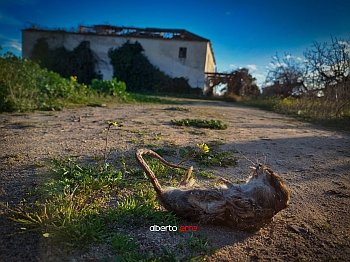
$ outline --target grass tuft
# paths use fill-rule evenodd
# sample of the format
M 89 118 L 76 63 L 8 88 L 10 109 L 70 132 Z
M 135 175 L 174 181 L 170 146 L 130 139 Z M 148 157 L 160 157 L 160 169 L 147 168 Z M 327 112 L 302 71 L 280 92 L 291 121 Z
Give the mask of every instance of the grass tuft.
M 171 120 L 171 122 L 173 125 L 182 126 L 190 126 L 202 128 L 207 128 L 211 129 L 222 130 L 227 129 L 227 125 L 223 124 L 218 120 L 210 120 L 192 119 L 184 119 L 180 120 Z

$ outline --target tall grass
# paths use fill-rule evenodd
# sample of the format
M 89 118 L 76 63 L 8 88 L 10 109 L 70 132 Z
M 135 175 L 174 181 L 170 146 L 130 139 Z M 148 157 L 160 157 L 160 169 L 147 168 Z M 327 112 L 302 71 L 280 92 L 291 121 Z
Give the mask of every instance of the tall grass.
M 291 97 L 283 98 L 262 98 L 242 101 L 241 104 L 256 107 L 267 110 L 285 114 L 312 122 L 321 124 L 330 127 L 338 128 L 346 130 L 350 130 L 350 102 L 342 101 L 344 102 L 331 101 L 322 97 L 310 97 L 307 96 L 298 98 Z

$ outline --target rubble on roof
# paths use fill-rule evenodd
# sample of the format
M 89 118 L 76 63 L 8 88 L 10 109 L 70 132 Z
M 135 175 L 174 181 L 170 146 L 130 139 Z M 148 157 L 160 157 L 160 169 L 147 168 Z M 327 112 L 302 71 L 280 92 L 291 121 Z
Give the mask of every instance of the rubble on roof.
M 146 38 L 175 39 L 197 41 L 204 41 L 208 42 L 209 40 L 194 34 L 183 29 L 171 29 L 149 28 L 122 27 L 117 26 L 107 25 L 102 25 L 86 26 L 80 25 L 77 31 L 73 32 L 69 31 L 70 33 L 89 34 L 105 35 L 116 36 L 124 36 Z M 33 30 L 62 31 L 66 30 L 58 29 L 59 30 L 40 29 L 35 25 L 30 28 L 25 30 Z
M 138 37 L 156 38 L 171 39 L 178 38 L 186 40 L 209 41 L 206 39 L 201 37 L 182 29 L 170 29 L 148 28 L 122 27 L 116 26 L 106 25 L 93 25 L 93 30 L 96 34 L 109 35 L 129 36 Z

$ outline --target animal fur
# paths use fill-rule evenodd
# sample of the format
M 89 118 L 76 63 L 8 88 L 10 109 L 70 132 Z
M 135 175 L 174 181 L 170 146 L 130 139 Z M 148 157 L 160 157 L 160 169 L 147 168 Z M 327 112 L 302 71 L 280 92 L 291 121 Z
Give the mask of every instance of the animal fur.
M 270 222 L 275 214 L 288 206 L 290 197 L 290 192 L 280 176 L 275 172 L 264 165 L 260 164 L 252 168 L 252 174 L 246 184 L 233 184 L 227 180 L 222 178 L 218 180 L 220 188 L 209 188 L 193 187 L 193 181 L 189 178 L 193 169 L 189 168 L 187 173 L 179 188 L 170 187 L 162 188 L 154 174 L 142 157 L 143 154 L 147 154 L 158 159 L 166 165 L 175 168 L 188 169 L 169 163 L 152 150 L 144 149 L 139 149 L 136 153 L 136 159 L 146 173 L 156 192 L 161 204 L 168 210 L 173 212 L 183 218 L 203 223 L 218 224 L 223 224 L 243 230 L 258 230 L 266 224 Z

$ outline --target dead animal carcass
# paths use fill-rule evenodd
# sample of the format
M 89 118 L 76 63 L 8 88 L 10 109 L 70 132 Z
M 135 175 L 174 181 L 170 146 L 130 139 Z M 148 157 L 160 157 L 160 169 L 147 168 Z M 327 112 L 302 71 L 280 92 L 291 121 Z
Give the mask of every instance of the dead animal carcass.
M 143 154 L 147 154 L 158 159 L 166 165 L 176 168 L 187 169 L 170 163 L 151 150 L 145 149 L 139 149 L 136 153 L 136 159 L 146 173 L 156 192 L 162 206 L 180 216 L 186 219 L 202 223 L 219 224 L 223 224 L 243 230 L 258 230 L 266 224 L 270 222 L 274 215 L 288 206 L 290 197 L 289 190 L 280 176 L 275 172 L 264 165 L 258 163 L 256 167 L 251 167 L 252 173 L 248 181 L 244 184 L 233 184 L 225 179 L 221 178 L 218 180 L 219 188 L 213 188 L 193 187 L 193 181 L 189 178 L 193 168 L 188 169 L 187 175 L 181 183 L 179 188 L 170 187 L 162 188 L 154 174 L 142 157 Z

